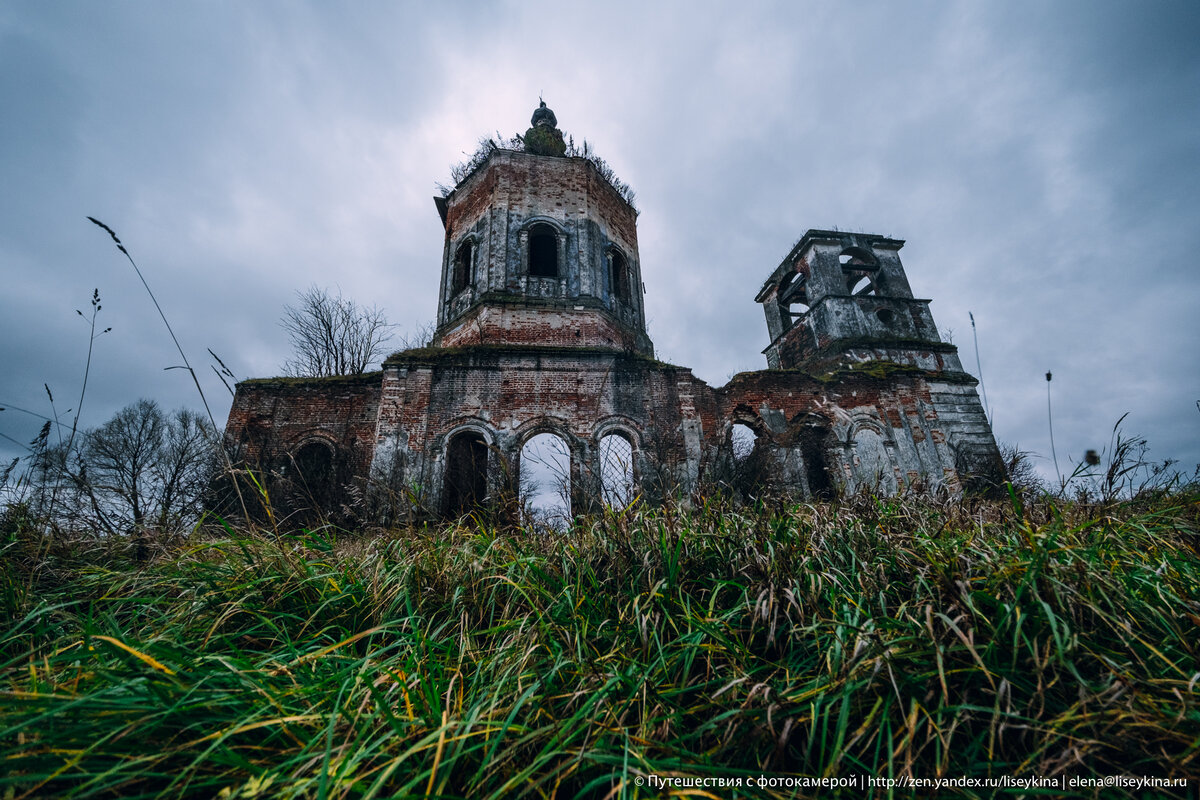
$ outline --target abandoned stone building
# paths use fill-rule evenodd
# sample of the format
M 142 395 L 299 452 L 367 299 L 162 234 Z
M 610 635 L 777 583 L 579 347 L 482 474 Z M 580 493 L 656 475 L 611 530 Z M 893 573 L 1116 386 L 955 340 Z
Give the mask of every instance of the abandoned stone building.
M 436 204 L 445 232 L 435 336 L 430 346 L 394 353 L 375 372 L 344 377 L 255 379 L 238 384 L 227 427 L 228 441 L 240 459 L 271 474 L 301 480 L 319 494 L 351 482 L 405 497 L 431 511 L 452 514 L 517 493 L 523 445 L 540 433 L 560 436 L 570 454 L 570 496 L 577 511 L 601 499 L 607 437 L 620 437 L 630 463 L 624 472 L 649 499 L 719 486 L 734 473 L 731 430 L 741 424 L 754 431 L 755 479 L 798 496 L 823 497 L 862 490 L 891 494 L 913 490 L 958 492 L 971 481 L 995 482 L 1003 473 L 999 452 L 975 389 L 952 344 L 941 341 L 926 300 L 915 298 L 898 254 L 904 241 L 868 234 L 809 229 L 766 278 L 755 299 L 764 309 L 770 338 L 764 370 L 737 374 L 725 386 L 713 387 L 685 368 L 657 361 L 646 328 L 636 210 L 597 160 L 567 151 L 553 113 L 541 104 L 520 149 L 494 148 Z

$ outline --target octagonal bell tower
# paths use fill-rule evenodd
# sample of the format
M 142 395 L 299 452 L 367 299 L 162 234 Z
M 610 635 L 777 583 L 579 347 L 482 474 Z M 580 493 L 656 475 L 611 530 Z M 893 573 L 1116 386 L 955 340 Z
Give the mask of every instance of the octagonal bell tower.
M 635 209 L 590 158 L 569 155 L 554 113 L 542 102 L 534 113 L 520 151 L 497 148 L 446 196 L 434 198 L 445 229 L 435 347 L 546 346 L 612 349 L 653 356 L 653 347 L 646 333 Z

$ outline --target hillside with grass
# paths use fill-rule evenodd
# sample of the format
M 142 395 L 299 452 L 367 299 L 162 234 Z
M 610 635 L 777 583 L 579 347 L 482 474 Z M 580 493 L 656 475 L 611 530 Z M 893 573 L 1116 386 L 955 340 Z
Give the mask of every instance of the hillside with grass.
M 1195 486 L 1124 501 L 874 499 L 736 508 L 714 501 L 686 509 L 631 510 L 579 521 L 561 536 L 462 523 L 365 533 L 319 528 L 288 533 L 210 521 L 139 560 L 124 538 L 46 536 L 9 514 L 4 520 L 0 663 L 0 785 L 4 797 L 465 797 L 924 797 L 934 792 L 905 780 L 960 779 L 938 796 L 1031 796 L 1028 788 L 968 788 L 961 779 L 1154 777 L 1192 780 L 1189 786 L 1042 789 L 1053 797 L 1176 797 L 1195 791 L 1200 768 L 1200 495 Z M 819 778 L 847 789 L 815 788 Z

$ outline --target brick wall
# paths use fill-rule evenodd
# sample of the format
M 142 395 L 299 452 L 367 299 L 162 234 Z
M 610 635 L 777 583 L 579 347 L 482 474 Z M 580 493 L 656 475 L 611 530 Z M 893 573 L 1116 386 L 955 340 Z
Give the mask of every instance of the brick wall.
M 489 304 L 476 307 L 442 332 L 439 344 L 447 348 L 482 344 L 543 345 L 562 347 L 603 347 L 644 352 L 649 348 L 648 338 L 613 320 L 607 310 L 520 305 L 508 307 L 496 304 Z
M 965 473 L 994 471 L 998 454 L 970 379 L 909 368 L 877 374 L 847 370 L 822 380 L 797 370 L 769 370 L 738 374 L 726 386 L 713 388 L 686 369 L 613 350 L 486 346 L 402 352 L 387 361 L 381 374 L 331 381 L 259 381 L 240 383 L 227 431 L 249 461 L 277 462 L 304 442 L 318 437 L 354 454 L 356 475 L 373 474 L 381 485 L 418 491 L 427 508 L 438 509 L 450 435 L 466 430 L 482 435 L 490 448 L 489 495 L 516 491 L 521 445 L 540 432 L 561 434 L 572 452 L 572 478 L 578 503 L 599 496 L 598 440 L 616 431 L 632 439 L 637 476 L 648 496 L 714 486 L 730 456 L 729 433 L 734 422 L 754 428 L 772 486 L 810 495 L 814 482 L 814 447 L 820 447 L 820 466 L 833 486 L 845 491 L 959 490 Z
M 570 341 L 553 333 L 563 321 L 555 316 L 510 315 L 490 330 L 489 343 L 538 341 L 535 329 L 544 323 L 550 340 L 559 346 L 602 346 L 631 347 L 648 356 L 653 352 L 645 327 L 641 275 L 636 233 L 636 212 L 586 159 L 543 156 L 497 150 L 483 166 L 461 183 L 445 201 L 446 243 L 442 261 L 437 344 L 457 347 L 464 342 L 463 326 L 487 318 L 480 310 L 500 306 L 510 309 L 525 302 L 540 310 L 555 302 L 565 311 L 577 306 L 600 309 L 609 320 L 602 325 L 580 319 L 580 334 Z M 556 231 L 558 251 L 558 277 L 541 277 L 528 274 L 529 226 L 541 222 L 549 223 Z M 454 255 L 466 241 L 474 243 L 472 277 L 465 289 L 453 284 Z M 627 265 L 626 290 L 614 292 L 607 255 L 618 251 Z
M 373 454 L 380 395 L 381 373 L 376 372 L 358 376 L 318 379 L 264 379 L 245 381 L 238 384 L 226 428 L 227 440 L 240 460 L 272 468 L 282 463 L 304 443 L 313 440 L 324 441 L 353 460 L 353 470 L 366 475 Z

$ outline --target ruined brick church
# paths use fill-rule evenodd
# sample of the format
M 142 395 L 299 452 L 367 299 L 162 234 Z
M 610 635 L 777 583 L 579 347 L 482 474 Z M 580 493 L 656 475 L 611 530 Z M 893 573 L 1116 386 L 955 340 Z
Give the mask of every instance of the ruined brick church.
M 777 489 L 810 498 L 865 490 L 888 494 L 917 490 L 959 492 L 969 483 L 1002 480 L 1003 465 L 971 376 L 962 369 L 955 345 L 941 341 L 926 300 L 915 298 L 898 255 L 904 241 L 868 234 L 809 229 L 767 277 L 754 299 L 763 306 L 770 338 L 764 370 L 740 373 L 722 387 L 711 386 L 686 368 L 657 361 L 646 328 L 635 209 L 595 159 L 568 152 L 552 111 L 541 104 L 519 149 L 495 148 L 445 196 L 434 198 L 445 231 L 436 330 L 431 346 L 391 354 L 376 373 L 328 378 L 247 380 L 237 385 L 226 437 L 238 458 L 275 476 L 305 482 L 315 494 L 352 483 L 405 497 L 433 513 L 454 514 L 516 494 L 523 445 L 539 433 L 560 436 L 570 454 L 570 498 L 576 511 L 600 502 L 605 437 L 622 437 L 638 493 L 653 499 L 717 487 L 730 472 L 732 426 L 742 424 L 753 430 L 757 477 Z

